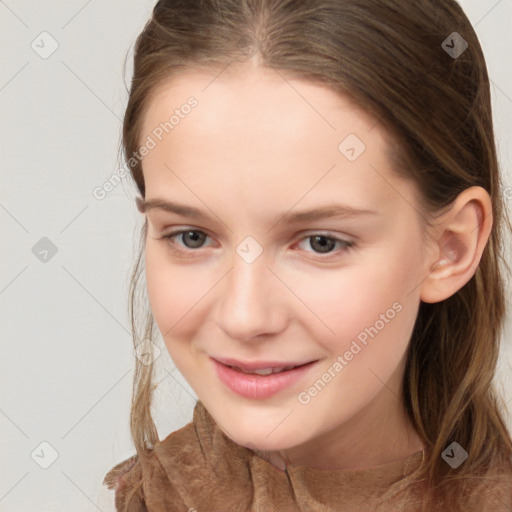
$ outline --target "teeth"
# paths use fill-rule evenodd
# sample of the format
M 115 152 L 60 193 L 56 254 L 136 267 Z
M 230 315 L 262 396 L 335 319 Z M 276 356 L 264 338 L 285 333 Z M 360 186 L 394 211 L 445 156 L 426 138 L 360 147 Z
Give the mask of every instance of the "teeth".
M 296 367 L 294 366 L 290 366 L 272 369 L 272 368 L 253 370 L 255 371 L 246 371 L 237 367 L 233 366 L 231 366 L 231 368 L 247 374 L 256 374 L 264 376 L 276 373 L 278 373 L 291 369 Z
M 268 375 L 273 373 L 277 373 L 283 370 L 281 369 L 283 368 L 278 368 L 273 370 L 272 368 L 267 368 L 269 369 L 263 369 L 255 370 L 252 372 L 246 372 L 249 373 L 254 373 L 260 375 Z

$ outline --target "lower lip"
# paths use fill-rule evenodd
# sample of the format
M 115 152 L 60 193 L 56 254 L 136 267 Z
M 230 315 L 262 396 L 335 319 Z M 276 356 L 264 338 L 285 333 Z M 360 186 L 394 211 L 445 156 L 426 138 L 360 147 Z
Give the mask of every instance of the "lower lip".
M 304 376 L 315 365 L 317 361 L 312 362 L 297 368 L 265 376 L 254 374 L 245 374 L 219 362 L 212 358 L 219 378 L 230 390 L 244 397 L 252 399 L 265 399 L 277 393 L 294 384 Z

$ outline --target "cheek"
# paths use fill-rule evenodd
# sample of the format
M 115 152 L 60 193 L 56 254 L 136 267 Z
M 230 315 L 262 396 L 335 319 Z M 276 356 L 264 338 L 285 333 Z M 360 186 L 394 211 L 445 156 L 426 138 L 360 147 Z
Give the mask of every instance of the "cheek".
M 165 251 L 154 242 L 148 242 L 146 248 L 146 280 L 149 303 L 156 322 L 164 338 L 172 330 L 171 336 L 183 336 L 189 324 L 197 324 L 197 322 L 191 322 L 192 317 L 196 318 L 200 314 L 202 299 L 211 287 L 210 281 L 212 276 L 210 272 L 195 267 L 173 263 Z
M 377 269 L 351 267 L 337 274 L 337 279 L 321 279 L 313 292 L 304 301 L 323 322 L 307 311 L 302 318 L 309 331 L 309 338 L 325 350 L 327 361 L 319 370 L 321 374 L 315 376 L 308 384 L 315 388 L 317 379 L 328 378 L 327 392 L 320 393 L 314 398 L 316 406 L 327 411 L 332 407 L 333 397 L 346 405 L 343 414 L 358 408 L 376 394 L 391 377 L 399 366 L 407 350 L 417 314 L 417 304 L 412 296 L 407 298 L 403 292 L 404 286 L 395 277 L 393 272 L 382 272 Z M 306 315 L 312 320 L 305 321 Z
M 358 351 L 357 345 L 353 345 L 354 340 L 361 349 L 356 358 L 362 362 L 370 362 L 382 357 L 386 358 L 400 356 L 407 346 L 417 313 L 417 306 L 414 295 L 407 296 L 411 286 L 403 278 L 403 268 L 396 257 L 389 255 L 384 259 L 389 263 L 385 266 L 376 264 L 376 259 L 361 262 L 338 270 L 330 269 L 323 273 L 317 273 L 313 283 L 310 277 L 296 278 L 294 290 L 307 306 L 302 312 L 303 325 L 307 325 L 311 336 L 335 357 L 351 349 Z M 376 347 L 371 351 L 363 350 L 371 344 Z

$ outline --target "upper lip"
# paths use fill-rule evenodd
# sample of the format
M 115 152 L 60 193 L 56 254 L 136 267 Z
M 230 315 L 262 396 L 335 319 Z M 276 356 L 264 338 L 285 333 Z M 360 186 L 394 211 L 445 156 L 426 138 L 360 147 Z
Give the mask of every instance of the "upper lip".
M 302 362 L 289 362 L 266 361 L 244 362 L 229 358 L 225 358 L 211 357 L 216 361 L 228 366 L 234 366 L 243 370 L 248 371 L 252 371 L 256 370 L 272 368 L 272 369 L 279 368 L 301 366 L 315 361 L 311 360 Z

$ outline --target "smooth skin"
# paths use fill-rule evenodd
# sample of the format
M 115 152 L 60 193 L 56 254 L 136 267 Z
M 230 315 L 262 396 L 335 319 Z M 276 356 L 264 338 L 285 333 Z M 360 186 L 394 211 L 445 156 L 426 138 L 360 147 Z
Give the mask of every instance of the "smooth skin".
M 147 202 L 158 198 L 201 209 L 209 219 L 179 215 L 160 208 L 140 208 L 149 223 L 145 254 L 147 288 L 152 312 L 172 360 L 223 431 L 236 443 L 251 448 L 281 470 L 285 464 L 327 469 L 352 469 L 379 465 L 401 459 L 423 449 L 423 443 L 405 416 L 401 388 L 406 354 L 420 302 L 440 302 L 457 292 L 474 274 L 493 225 L 490 197 L 480 186 L 465 190 L 445 213 L 435 218 L 435 227 L 427 233 L 416 188 L 395 174 L 386 153 L 388 138 L 379 123 L 344 97 L 325 86 L 292 78 L 252 62 L 231 64 L 222 73 L 195 69 L 171 78 L 152 98 L 144 119 L 141 142 L 193 95 L 199 105 L 183 118 L 142 161 Z M 265 400 L 251 400 L 231 392 L 218 378 L 209 356 L 242 360 L 319 361 L 302 381 Z M 402 308 L 324 388 L 305 405 L 298 400 L 367 327 L 372 326 L 396 302 Z M 373 210 L 379 213 L 285 223 L 281 215 L 334 203 Z M 355 134 L 367 148 L 352 162 L 337 147 L 350 134 Z M 250 235 L 263 251 L 251 264 L 236 253 L 239 245 Z M 180 229 L 195 231 L 168 238 L 163 236 Z

